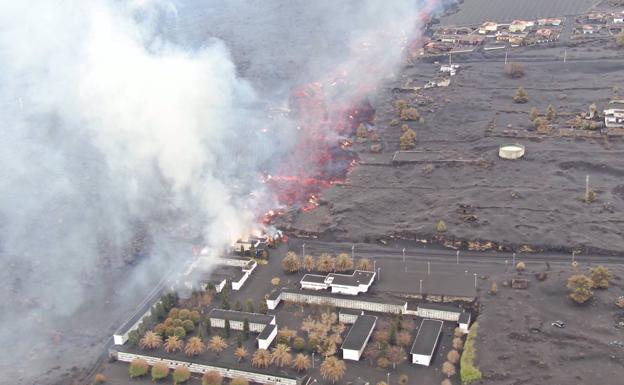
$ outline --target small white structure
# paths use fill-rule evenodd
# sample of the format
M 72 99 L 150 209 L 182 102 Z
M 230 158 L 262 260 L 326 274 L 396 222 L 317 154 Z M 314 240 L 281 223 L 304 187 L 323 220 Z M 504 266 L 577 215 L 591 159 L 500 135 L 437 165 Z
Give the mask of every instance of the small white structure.
M 479 34 L 485 34 L 494 33 L 496 32 L 498 28 L 498 24 L 495 22 L 487 21 L 482 24 L 478 31 Z
M 282 292 L 280 291 L 275 291 L 268 296 L 266 300 L 267 308 L 274 311 L 281 301 L 281 296 Z
M 307 274 L 300 280 L 301 287 L 302 289 L 313 290 L 324 290 L 328 288 L 326 281 L 327 276 L 312 274 Z
M 459 319 L 462 312 L 458 307 L 454 306 L 443 305 L 435 304 L 426 303 L 422 304 L 418 304 L 417 309 L 415 314 L 420 317 L 425 318 L 448 321 L 458 322 Z M 409 309 L 409 303 L 408 306 Z
M 624 128 L 624 109 L 604 109 L 605 123 L 606 128 Z
M 411 349 L 410 353 L 412 357 L 412 363 L 429 367 L 442 330 L 443 321 L 428 319 L 424 319 L 421 324 Z
M 525 153 L 525 146 L 520 144 L 505 144 L 500 146 L 499 151 L 499 157 L 503 159 L 514 160 L 519 159 L 523 157 Z
M 368 315 L 359 315 L 355 322 L 351 327 L 346 337 L 342 346 L 343 355 L 343 359 L 350 360 L 359 361 L 363 351 L 376 325 L 377 317 Z
M 471 313 L 467 312 L 463 312 L 460 316 L 458 322 L 460 330 L 462 330 L 466 335 L 469 331 L 469 329 L 471 321 Z
M 451 76 L 455 76 L 459 68 L 459 65 L 455 64 L 451 64 L 447 65 L 441 65 L 440 72 L 444 73 L 448 73 Z
M 260 333 L 257 338 L 258 346 L 259 349 L 268 349 L 272 342 L 276 336 L 278 330 L 277 325 L 270 324 L 265 326 L 265 328 Z

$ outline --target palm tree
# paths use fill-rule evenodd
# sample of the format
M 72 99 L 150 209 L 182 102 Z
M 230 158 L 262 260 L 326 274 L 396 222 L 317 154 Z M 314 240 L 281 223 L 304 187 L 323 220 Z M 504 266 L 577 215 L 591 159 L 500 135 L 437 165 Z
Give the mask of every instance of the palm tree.
M 336 270 L 342 272 L 347 270 L 351 270 L 353 268 L 354 264 L 353 260 L 350 255 L 345 253 L 340 253 L 336 258 Z
M 268 350 L 264 349 L 259 349 L 253 354 L 252 359 L 252 366 L 258 368 L 266 368 L 270 365 L 272 357 L 270 352 Z
M 288 365 L 292 362 L 292 356 L 289 351 L 291 350 L 289 346 L 285 344 L 278 344 L 273 350 L 271 356 L 271 363 L 275 363 L 278 367 L 282 367 Z
M 335 383 L 341 379 L 344 375 L 346 370 L 346 365 L 344 361 L 340 360 L 332 356 L 325 359 L 321 365 L 320 370 L 321 374 L 324 379 L 329 380 L 333 383 Z
M 183 341 L 179 339 L 179 337 L 172 335 L 167 338 L 165 343 L 164 344 L 164 350 L 169 353 L 182 350 L 183 346 Z
M 316 263 L 314 257 L 313 257 L 310 255 L 306 255 L 303 257 L 302 266 L 307 272 L 314 270 Z
M 156 349 L 162 346 L 162 337 L 156 333 L 148 330 L 140 341 L 140 347 L 144 349 Z
M 228 346 L 227 342 L 221 337 L 219 336 L 212 336 L 208 344 L 208 348 L 219 355 L 222 351 L 226 349 Z
M 335 267 L 335 259 L 328 254 L 324 253 L 318 258 L 317 263 L 317 270 L 320 272 L 329 272 L 334 271 Z
M 310 358 L 306 355 L 302 353 L 298 353 L 295 357 L 293 361 L 292 367 L 299 372 L 305 371 L 309 369 L 311 367 L 311 363 Z
M 235 349 L 234 354 L 238 359 L 238 362 L 240 362 L 245 359 L 248 355 L 248 350 L 243 347 L 239 347 Z
M 202 353 L 206 350 L 206 346 L 205 345 L 199 337 L 191 337 L 186 344 L 185 350 L 185 354 L 188 356 L 193 356 L 198 355 Z
M 359 259 L 357 263 L 357 269 L 359 270 L 370 271 L 372 266 L 370 260 L 366 258 L 361 258 L 363 259 Z

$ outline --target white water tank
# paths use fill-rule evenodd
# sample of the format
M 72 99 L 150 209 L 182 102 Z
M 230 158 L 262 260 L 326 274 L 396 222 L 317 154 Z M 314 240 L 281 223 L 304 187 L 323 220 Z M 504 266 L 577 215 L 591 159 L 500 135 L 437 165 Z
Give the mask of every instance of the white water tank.
M 525 154 L 525 146 L 520 144 L 505 144 L 500 146 L 499 151 L 499 158 L 514 160 L 519 159 Z

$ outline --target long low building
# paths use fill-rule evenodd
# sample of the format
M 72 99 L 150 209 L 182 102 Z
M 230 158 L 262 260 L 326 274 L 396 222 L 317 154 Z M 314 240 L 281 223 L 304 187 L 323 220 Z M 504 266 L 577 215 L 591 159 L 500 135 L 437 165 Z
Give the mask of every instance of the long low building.
M 376 312 L 397 314 L 404 313 L 407 303 L 403 301 L 387 300 L 369 296 L 364 297 L 362 296 L 355 297 L 350 295 L 343 295 L 318 292 L 314 292 L 303 290 L 295 290 L 283 289 L 280 291 L 270 294 L 266 301 L 269 309 L 273 310 L 283 301 L 288 302 L 314 304 L 315 305 L 323 305 L 328 304 L 335 307 Z
M 258 333 L 262 332 L 266 325 L 275 324 L 275 315 L 267 315 L 256 313 L 251 313 L 239 311 L 219 309 L 213 308 L 208 314 L 212 327 L 223 328 L 225 327 L 225 321 L 228 320 L 230 324 L 230 328 L 233 330 L 243 330 L 244 321 L 247 320 L 249 324 L 250 331 Z
M 430 365 L 434 352 L 439 340 L 443 325 L 443 321 L 428 319 L 423 319 L 419 328 L 410 352 L 412 359 L 412 363 L 426 366 Z
M 351 327 L 342 345 L 343 357 L 345 359 L 359 361 L 363 351 L 370 338 L 376 324 L 377 317 L 369 315 L 359 315 Z

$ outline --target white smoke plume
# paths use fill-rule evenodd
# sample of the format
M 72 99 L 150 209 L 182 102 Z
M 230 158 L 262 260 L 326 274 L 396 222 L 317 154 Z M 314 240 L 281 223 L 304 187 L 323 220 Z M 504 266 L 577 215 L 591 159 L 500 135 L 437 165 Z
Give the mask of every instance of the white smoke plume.
M 205 242 L 216 251 L 252 228 L 259 212 L 275 204 L 259 182 L 259 173 L 266 170 L 296 143 L 296 132 L 288 122 L 265 118 L 265 103 L 248 80 L 241 79 L 225 42 L 210 37 L 218 34 L 250 63 L 244 72 L 247 77 L 260 77 L 261 89 L 275 88 L 286 99 L 285 90 L 298 83 L 316 80 L 338 67 L 348 68 L 349 77 L 375 85 L 400 63 L 400 47 L 382 38 L 406 35 L 415 28 L 413 15 L 425 3 L 406 0 L 383 3 L 375 0 L 335 2 L 330 0 L 285 2 L 304 13 L 308 23 L 324 25 L 320 36 L 297 30 L 279 0 L 256 2 L 250 0 L 210 1 L 209 12 L 190 28 L 213 22 L 218 33 L 191 37 L 178 23 L 179 13 L 192 13 L 199 0 L 157 1 L 73 0 L 3 1 L 0 6 L 0 156 L 2 167 L 0 182 L 0 292 L 0 345 L 5 348 L 0 368 L 13 383 L 69 383 L 63 376 L 71 366 L 87 367 L 119 322 L 163 273 L 189 256 L 192 242 Z M 267 22 L 259 31 L 249 27 L 245 21 L 229 21 L 230 15 Z M 232 30 L 239 30 L 253 45 L 229 37 Z M 376 63 L 379 72 L 368 72 L 367 59 L 384 58 Z M 344 49 L 331 48 L 334 37 L 343 42 Z M 293 51 L 279 56 L 279 49 Z

